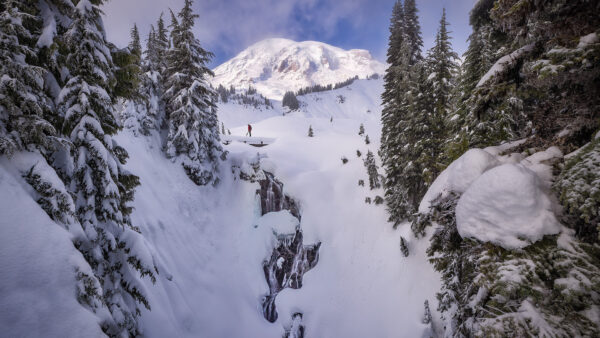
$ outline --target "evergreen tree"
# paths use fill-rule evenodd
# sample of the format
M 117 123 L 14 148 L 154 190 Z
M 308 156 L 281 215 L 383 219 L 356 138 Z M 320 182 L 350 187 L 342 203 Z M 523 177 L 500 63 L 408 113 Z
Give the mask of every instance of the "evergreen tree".
M 136 24 L 135 23 L 132 29 L 131 28 L 130 36 L 131 40 L 129 44 L 129 48 L 132 54 L 136 55 L 140 61 L 141 62 L 142 51 L 141 42 L 138 29 Z
M 392 147 L 395 121 L 397 116 L 397 111 L 396 107 L 401 94 L 400 84 L 402 80 L 402 75 L 398 68 L 402 66 L 405 60 L 401 58 L 401 49 L 403 45 L 405 34 L 404 9 L 401 1 L 397 0 L 394 5 L 389 28 L 390 34 L 388 43 L 387 58 L 387 62 L 389 66 L 386 70 L 384 77 L 384 91 L 382 94 L 382 102 L 383 106 L 381 119 L 382 123 L 381 149 L 382 159 L 386 162 L 386 155 L 392 151 L 387 149 Z M 361 135 L 359 128 L 359 135 Z
M 415 159 L 421 154 L 413 150 L 421 135 L 416 132 L 414 117 L 418 117 L 416 109 L 418 108 L 417 99 L 424 99 L 418 96 L 419 90 L 419 77 L 423 79 L 422 72 L 416 72 L 415 67 L 410 65 L 410 42 L 404 39 L 399 57 L 402 62 L 391 70 L 396 73 L 398 99 L 383 108 L 389 110 L 390 114 L 388 120 L 381 121 L 389 126 L 382 128 L 389 130 L 388 136 L 382 137 L 381 154 L 382 161 L 385 172 L 385 197 L 388 211 L 390 215 L 389 220 L 395 227 L 402 221 L 412 216 L 418 203 L 419 195 L 423 193 L 423 186 L 420 179 L 422 171 L 416 166 Z
M 111 49 L 111 53 L 114 66 L 114 72 L 116 84 L 111 94 L 114 96 L 141 102 L 144 98 L 140 93 L 140 88 L 142 68 L 142 53 L 139 32 L 135 24 L 130 33 L 131 39 L 128 48 L 118 49 L 112 45 L 108 45 Z
M 154 72 L 159 73 L 160 67 L 160 58 L 157 47 L 156 34 L 155 27 L 151 25 L 148 37 L 146 41 L 146 49 L 144 52 L 145 56 L 144 63 L 144 70 L 147 72 Z
M 451 107 L 450 101 L 455 77 L 459 67 L 457 62 L 458 56 L 452 49 L 449 32 L 447 28 L 448 24 L 446 20 L 446 12 L 444 7 L 438 31 L 436 37 L 436 43 L 429 54 L 430 69 L 433 73 L 431 74 L 430 79 L 433 83 L 433 91 L 434 107 L 437 114 L 444 116 L 448 114 Z
M 424 303 L 424 313 L 422 321 L 423 324 L 429 324 L 432 322 L 432 318 L 428 300 L 425 300 Z
M 309 137 L 313 137 L 314 135 L 313 130 L 311 125 L 309 125 L 308 134 Z
M 453 93 L 454 99 L 454 112 L 448 115 L 445 122 L 447 134 L 444 144 L 443 164 L 447 165 L 464 153 L 468 148 L 473 124 L 467 127 L 467 120 L 473 120 L 472 110 L 477 96 L 472 94 L 478 82 L 498 58 L 498 51 L 502 51 L 501 43 L 505 38 L 505 34 L 492 28 L 489 12 L 493 6 L 494 0 L 481 0 L 476 3 L 470 13 L 469 20 L 473 30 L 468 39 L 469 43 L 467 50 L 463 55 L 464 61 L 460 68 L 460 76 L 457 77 L 455 89 Z
M 401 47 L 404 40 L 405 34 L 404 9 L 401 1 L 397 0 L 394 5 L 389 28 L 390 34 L 388 42 L 387 59 L 387 63 L 390 65 L 384 76 L 384 90 L 382 97 L 384 107 L 382 117 L 382 121 L 386 121 L 386 119 L 390 117 L 391 113 L 390 109 L 393 103 L 398 98 L 397 87 L 397 81 L 396 77 L 397 73 L 392 70 L 399 65 L 400 60 L 399 56 Z M 385 128 L 382 135 L 382 140 L 389 133 Z M 384 128 L 389 124 L 384 122 L 383 126 Z
M 365 132 L 364 125 L 361 123 L 359 127 L 359 130 L 358 135 L 360 136 L 364 135 Z
M 409 55 L 410 64 L 412 65 L 416 63 L 422 59 L 421 50 L 423 43 L 421 35 L 421 30 L 417 13 L 418 11 L 416 5 L 415 0 L 405 0 L 404 4 L 405 36 L 405 40 L 409 42 L 410 50 L 410 57 Z
M 112 315 L 110 320 L 102 323 L 103 330 L 111 336 L 140 335 L 136 318 L 140 313 L 138 302 L 150 308 L 137 275 L 148 276 L 154 281 L 155 267 L 148 265 L 137 256 L 134 232 L 140 231 L 132 225 L 129 216 L 132 209 L 130 203 L 139 179 L 122 168 L 128 153 L 110 138 L 119 129 L 113 110 L 113 101 L 109 95 L 112 91 L 111 85 L 114 81 L 114 67 L 109 47 L 106 41 L 99 6 L 102 1 L 92 3 L 87 0 L 80 0 L 75 8 L 72 22 L 63 39 L 66 50 L 66 65 L 69 71 L 69 77 L 59 96 L 58 107 L 64 118 L 63 130 L 69 137 L 72 144 L 72 171 L 62 173 L 70 179 L 70 188 L 75 200 L 75 214 L 86 236 L 77 239 L 76 244 L 92 268 L 102 287 L 102 300 Z
M 376 189 L 381 187 L 379 177 L 378 168 L 376 164 L 374 154 L 370 151 L 368 151 L 364 160 L 364 164 L 367 170 L 369 181 L 369 185 L 371 190 Z
M 218 182 L 218 161 L 223 153 L 219 139 L 215 100 L 217 95 L 210 86 L 207 80 L 207 76 L 213 76 L 212 71 L 206 66 L 214 54 L 203 49 L 191 30 L 198 15 L 192 12 L 192 0 L 186 0 L 184 6 L 178 15 L 180 22 L 172 14 L 172 46 L 169 50 L 167 59 L 168 63 L 166 82 L 165 100 L 168 123 L 168 133 L 166 145 L 166 155 L 171 158 L 179 158 L 187 174 L 196 184 L 201 185 Z
M 414 108 L 418 113 L 417 117 L 418 123 L 417 131 L 420 135 L 416 152 L 420 154 L 416 162 L 422 173 L 422 179 L 426 186 L 430 185 L 444 167 L 443 159 L 444 155 L 443 146 L 447 136 L 446 122 L 452 111 L 452 97 L 458 66 L 457 62 L 458 56 L 452 49 L 447 25 L 446 16 L 444 8 L 436 38 L 436 43 L 428 53 L 427 59 L 419 66 L 420 78 L 417 82 L 418 92 L 421 97 L 417 102 L 419 106 Z
M 553 186 L 558 193 L 560 201 L 565 208 L 565 214 L 567 221 L 576 232 L 578 238 L 590 243 L 600 243 L 600 137 L 596 139 L 579 151 L 579 153 L 567 162 L 563 170 Z
M 131 31 L 131 40 L 129 44 L 129 53 L 119 53 L 116 58 L 113 52 L 113 61 L 117 64 L 121 64 L 121 67 L 116 71 L 117 77 L 121 77 L 121 87 L 125 88 L 123 96 L 127 99 L 124 103 L 120 116 L 124 127 L 132 130 L 134 134 L 150 135 L 150 131 L 159 129 L 160 123 L 160 118 L 158 100 L 158 85 L 154 80 L 154 73 L 151 69 L 155 67 L 148 59 L 142 65 L 142 49 L 138 30 L 135 24 Z M 147 55 L 155 54 L 152 38 L 154 33 L 151 29 L 148 41 Z M 143 73 L 143 69 L 149 70 Z
M 168 64 L 168 51 L 170 47 L 169 34 L 163 19 L 163 14 L 162 12 L 157 22 L 157 27 L 154 38 L 155 40 L 156 56 L 157 54 L 158 59 L 157 63 L 159 72 L 162 74 L 167 70 Z M 172 18 L 174 18 L 172 11 Z
M 404 237 L 402 236 L 400 236 L 400 248 L 402 253 L 404 257 L 408 257 L 409 255 L 409 251 L 408 246 Z
M 368 135 L 366 135 L 365 138 L 365 144 L 368 144 L 366 145 L 370 144 L 370 139 Z
M 45 70 L 37 65 L 37 58 L 35 44 L 37 39 L 36 35 L 41 26 L 37 8 L 33 2 L 9 0 L 2 8 L 0 14 L 0 75 L 0 129 L 0 154 L 10 154 L 23 149 L 32 150 L 36 148 L 42 150 L 51 147 L 51 140 L 55 130 L 51 124 L 45 119 L 49 114 L 51 102 L 44 92 L 43 87 Z
M 144 74 L 142 76 L 142 81 L 140 90 L 142 95 L 146 98 L 145 116 L 141 124 L 143 133 L 147 134 L 152 129 L 158 130 L 163 126 L 164 120 L 164 102 L 162 99 L 164 89 L 163 80 L 161 74 L 162 70 L 161 65 L 165 61 L 161 59 L 157 44 L 156 32 L 153 25 L 151 25 L 146 45 L 145 56 L 143 63 Z
M 455 208 L 460 196 L 453 193 L 447 197 L 434 202 L 426 226 L 436 224 L 427 252 L 430 261 L 442 277 L 442 287 L 437 296 L 439 303 L 438 309 L 444 321 L 444 335 L 453 337 L 506 336 L 594 336 L 599 329 L 598 323 L 591 320 L 586 314 L 589 309 L 598 306 L 598 300 L 594 294 L 600 283 L 599 259 L 592 245 L 578 242 L 568 232 L 555 236 L 549 236 L 520 250 L 508 250 L 490 243 L 483 243 L 474 239 L 462 238 L 457 229 Z M 527 276 L 515 280 L 514 276 Z
M 435 128 L 431 125 L 434 117 L 431 84 L 427 79 L 429 70 L 426 60 L 419 62 L 412 67 L 407 86 L 411 95 L 407 95 L 400 108 L 401 112 L 406 112 L 403 119 L 399 121 L 401 133 L 399 139 L 399 147 L 397 153 L 402 160 L 399 166 L 401 173 L 397 179 L 400 189 L 406 191 L 399 210 L 403 214 L 402 218 L 411 219 L 427 189 L 428 183 L 434 178 L 433 167 L 436 157 L 436 150 L 440 146 L 433 144 L 435 137 Z
M 286 106 L 291 110 L 295 110 L 299 109 L 299 103 L 294 93 L 290 91 L 289 91 L 284 94 L 282 101 L 282 106 L 286 107 Z

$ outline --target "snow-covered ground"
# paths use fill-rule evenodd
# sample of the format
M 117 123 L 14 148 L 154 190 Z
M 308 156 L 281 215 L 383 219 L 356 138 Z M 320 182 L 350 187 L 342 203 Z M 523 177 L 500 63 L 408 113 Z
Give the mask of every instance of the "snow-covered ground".
M 219 187 L 197 187 L 188 179 L 180 168 L 165 159 L 155 140 L 133 137 L 124 131 L 117 139 L 132 155 L 126 168 L 140 176 L 142 186 L 137 190 L 133 222 L 139 226 L 160 263 L 157 285 L 147 285 L 153 311 L 143 313 L 142 320 L 145 334 L 150 337 L 179 336 L 202 337 L 281 337 L 285 327 L 291 324 L 293 312 L 302 312 L 307 337 L 418 337 L 428 328 L 421 321 L 425 299 L 435 308 L 435 293 L 439 288 L 439 278 L 425 258 L 426 241 L 410 241 L 411 256 L 404 258 L 399 248 L 400 235 L 412 240 L 408 226 L 393 231 L 382 205 L 366 204 L 365 197 L 372 197 L 383 192 L 358 186 L 358 179 L 367 179 L 366 170 L 356 151 L 378 150 L 379 124 L 378 92 L 381 88 L 381 81 L 362 81 L 350 89 L 339 89 L 341 93 L 368 90 L 366 94 L 353 96 L 342 104 L 336 103 L 337 92 L 314 94 L 319 100 L 307 99 L 301 112 L 268 118 L 253 125 L 253 134 L 276 139 L 269 145 L 259 149 L 236 141 L 224 147 L 230 152 L 229 160 L 222 165 L 224 179 Z M 286 217 L 268 214 L 259 219 L 256 213 L 255 192 L 259 184 L 232 180 L 230 165 L 256 158 L 257 151 L 262 156 L 261 165 L 284 183 L 284 190 L 300 203 L 305 244 L 322 242 L 318 265 L 305 274 L 302 288 L 297 290 L 285 289 L 277 296 L 276 303 L 279 318 L 274 324 L 265 320 L 261 311 L 261 298 L 269 291 L 262 268 L 263 260 L 268 259 L 275 240 L 273 230 L 294 232 Z M 357 133 L 362 122 L 373 143 L 367 145 Z M 240 127 L 231 129 L 233 136 L 243 137 L 246 132 L 245 121 L 239 121 Z M 313 128 L 315 137 L 306 136 L 309 125 Z M 342 165 L 342 155 L 350 160 Z
M 31 189 L 21 176 L 20 170 L 23 164 L 33 165 L 39 160 L 32 156 L 17 156 L 9 161 L 5 158 L 0 159 L 0 240 L 0 266 L 3 270 L 0 274 L 0 337 L 103 337 L 97 318 L 78 303 L 75 295 L 76 287 L 76 269 L 91 274 L 91 269 L 79 251 L 73 246 L 70 233 L 52 221 L 31 196 Z
M 253 139 L 269 140 L 269 145 L 257 148 L 241 142 L 233 142 L 224 146 L 230 156 L 221 166 L 222 181 L 218 187 L 198 187 L 188 178 L 181 167 L 164 156 L 159 136 L 136 136 L 127 128 L 114 138 L 131 155 L 125 167 L 140 177 L 141 185 L 136 190 L 132 222 L 142 230 L 143 243 L 152 254 L 159 273 L 155 284 L 143 279 L 151 311 L 142 310 L 141 327 L 146 337 L 280 337 L 291 324 L 293 313 L 302 312 L 307 337 L 417 337 L 430 329 L 422 321 L 425 299 L 436 309 L 435 293 L 439 288 L 439 278 L 425 257 L 426 240 L 414 240 L 407 224 L 395 231 L 386 220 L 385 206 L 365 203 L 365 198 L 383 194 L 381 189 L 374 190 L 358 185 L 360 179 L 368 181 L 363 159 L 368 149 L 375 153 L 379 146 L 381 80 L 361 80 L 346 88 L 300 97 L 302 109 L 289 113 L 276 101 L 274 114 L 253 124 Z M 35 194 L 22 177 L 23 171 L 44 159 L 29 155 L 0 161 L 1 213 L 0 228 L 3 244 L 0 248 L 0 263 L 5 270 L 0 278 L 0 322 L 3 334 L 64 337 L 101 336 L 98 317 L 76 303 L 76 270 L 87 271 L 89 267 L 72 244 L 72 234 L 49 218 L 35 201 Z M 262 168 L 275 174 L 284 184 L 284 190 L 300 204 L 305 245 L 321 242 L 318 264 L 305 274 L 302 288 L 282 290 L 276 298 L 278 320 L 272 324 L 263 317 L 260 300 L 269 292 L 262 265 L 270 256 L 276 241 L 274 233 L 293 233 L 296 222 L 287 211 L 261 216 L 256 197 L 257 184 L 233 178 L 232 166 L 256 159 L 259 152 Z M 244 141 L 248 119 L 239 107 L 232 111 L 226 106 L 220 109 L 221 120 L 229 119 L 233 139 Z M 411 255 L 403 258 L 400 248 L 400 235 L 408 239 Z M 372 142 L 368 146 L 358 132 L 362 123 Z M 314 137 L 307 137 L 309 125 L 314 131 Z M 250 116 L 257 111 L 244 107 Z M 343 165 L 342 156 L 350 160 Z
M 146 337 L 279 337 L 291 326 L 293 313 L 302 312 L 307 337 L 420 337 L 428 334 L 429 325 L 423 324 L 424 302 L 428 300 L 437 330 L 441 325 L 435 295 L 440 289 L 440 278 L 426 258 L 427 237 L 416 240 L 407 223 L 393 231 L 383 205 L 365 203 L 365 197 L 382 196 L 383 190 L 359 186 L 358 180 L 368 180 L 363 160 L 368 150 L 376 154 L 379 147 L 382 80 L 359 80 L 346 88 L 300 96 L 301 110 L 290 112 L 275 101 L 272 109 L 259 110 L 230 103 L 219 106 L 219 118 L 232 133 L 224 147 L 230 154 L 221 165 L 221 184 L 216 187 L 198 187 L 186 176 L 182 168 L 164 156 L 159 136 L 137 136 L 125 129 L 115 139 L 131 154 L 126 168 L 140 177 L 141 185 L 136 191 L 132 221 L 140 228 L 159 271 L 155 285 L 145 279 L 145 291 L 152 309 L 142 311 L 141 326 Z M 0 324 L 9 336 L 17 336 L 24 331 L 55 336 L 100 336 L 97 318 L 78 304 L 75 297 L 76 269 L 86 269 L 85 261 L 74 247 L 69 232 L 52 221 L 36 204 L 33 193 L 20 174 L 37 159 L 28 156 L 0 161 L 0 234 L 5 244 L 0 249 L 0 265 L 8 269 L 0 278 Z M 452 191 L 462 194 L 457 207 L 457 222 L 460 235 L 511 247 L 521 247 L 562 229 L 554 217 L 556 203 L 547 191 L 552 178 L 551 163 L 563 156 L 556 147 L 528 156 L 503 153 L 519 142 L 485 149 L 472 149 L 452 164 L 435 180 L 419 208 L 426 213 L 433 198 Z M 284 185 L 284 191 L 299 203 L 305 245 L 321 242 L 318 264 L 304 275 L 301 289 L 283 289 L 276 298 L 278 319 L 272 324 L 263 317 L 261 301 L 268 291 L 262 262 L 269 258 L 276 241 L 274 233 L 293 233 L 298 220 L 285 211 L 261 216 L 256 194 L 259 184 L 236 179 L 231 167 L 251 162 L 260 157 L 261 168 L 273 173 Z M 410 254 L 405 258 L 400 251 L 400 235 L 406 239 Z M 253 124 L 253 138 L 245 137 L 248 122 Z M 257 148 L 246 143 L 261 140 L 269 145 Z M 366 135 L 357 135 L 361 124 L 365 127 Z M 309 126 L 315 137 L 308 137 Z
M 273 108 L 262 106 L 256 109 L 250 105 L 243 105 L 232 102 L 226 103 L 219 103 L 218 115 L 225 128 L 232 130 L 236 127 L 244 126 L 266 120 L 272 117 L 294 115 L 292 116 L 315 117 L 326 119 L 348 119 L 358 121 L 369 120 L 379 123 L 380 113 L 380 99 L 383 83 L 382 79 L 375 80 L 358 80 L 348 86 L 335 90 L 309 94 L 296 97 L 300 103 L 300 110 L 291 112 L 287 107 L 282 107 L 281 101 L 272 100 Z M 253 129 L 253 136 L 265 136 L 262 131 Z M 374 126 L 373 130 L 379 132 L 380 127 Z M 245 130 L 237 135 L 245 135 Z M 268 134 L 272 131 L 264 130 Z M 307 124 L 306 133 L 308 128 Z

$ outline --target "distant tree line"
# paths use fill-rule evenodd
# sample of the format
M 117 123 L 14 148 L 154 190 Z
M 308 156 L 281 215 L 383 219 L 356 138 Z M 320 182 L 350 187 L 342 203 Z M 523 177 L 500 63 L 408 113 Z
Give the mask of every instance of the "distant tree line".
M 226 103 L 231 101 L 246 106 L 251 106 L 255 108 L 265 107 L 266 109 L 273 108 L 273 106 L 270 100 L 259 93 L 257 91 L 253 86 L 249 86 L 249 88 L 244 92 L 240 91 L 236 92 L 235 88 L 231 85 L 230 88 L 225 88 L 223 85 L 219 85 L 215 90 L 217 92 L 219 101 Z

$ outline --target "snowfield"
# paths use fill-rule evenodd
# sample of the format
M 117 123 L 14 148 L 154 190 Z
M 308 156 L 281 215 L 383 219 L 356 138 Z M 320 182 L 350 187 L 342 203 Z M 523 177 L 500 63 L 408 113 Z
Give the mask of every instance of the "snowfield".
M 152 310 L 143 310 L 140 322 L 145 337 L 281 337 L 284 331 L 300 321 L 292 315 L 301 311 L 306 337 L 424 337 L 443 330 L 435 295 L 440 289 L 440 277 L 426 257 L 431 227 L 425 237 L 416 240 L 407 222 L 393 230 L 383 205 L 364 203 L 367 197 L 373 200 L 384 191 L 358 185 L 359 180 L 369 181 L 363 161 L 368 150 L 378 153 L 380 134 L 380 106 L 381 80 L 358 80 L 352 85 L 337 90 L 300 96 L 301 109 L 292 113 L 275 100 L 273 109 L 263 110 L 231 104 L 221 105 L 218 116 L 232 135 L 224 137 L 229 158 L 220 164 L 222 180 L 217 187 L 197 187 L 186 175 L 180 165 L 165 158 L 159 135 L 143 136 L 126 129 L 114 137 L 131 155 L 125 167 L 140 177 L 141 185 L 136 191 L 132 220 L 145 237 L 139 244 L 159 270 L 156 283 L 142 279 Z M 101 336 L 97 317 L 78 304 L 75 297 L 76 268 L 85 269 L 85 262 L 71 242 L 71 235 L 62 227 L 51 221 L 36 203 L 33 194 L 21 175 L 28 165 L 4 159 L 0 163 L 2 230 L 1 264 L 9 270 L 0 277 L 0 322 L 10 336 L 20 336 L 23 332 L 62 337 Z M 469 151 L 443 171 L 424 197 L 420 210 L 426 212 L 432 200 L 451 191 L 462 193 L 456 210 L 459 234 L 510 248 L 518 248 L 561 230 L 553 214 L 554 202 L 547 196 L 552 161 L 563 156 L 556 148 L 524 158 L 518 154 L 502 155 L 517 143 Z M 262 265 L 277 243 L 275 234 L 292 234 L 299 224 L 304 234 L 304 246 L 320 242 L 318 264 L 304 275 L 301 289 L 283 289 L 275 299 L 278 319 L 272 324 L 264 318 L 260 302 L 269 291 Z M 256 193 L 259 184 L 241 180 L 233 174 L 235 167 L 249 168 L 258 157 L 262 169 L 272 173 L 284 184 L 284 192 L 300 204 L 301 223 L 286 210 L 262 215 Z M 426 299 L 433 314 L 433 326 L 422 323 Z M 400 249 L 400 236 L 405 238 L 410 254 L 404 258 Z M 253 138 L 245 137 L 247 123 L 253 123 Z M 357 134 L 361 123 L 372 143 Z M 269 145 L 256 148 L 247 143 L 258 140 Z M 308 137 L 309 125 L 315 137 Z
M 1 336 L 10 337 L 100 337 L 104 336 L 96 316 L 82 307 L 75 298 L 76 284 L 76 269 L 85 272 L 92 273 L 90 268 L 79 251 L 73 246 L 69 232 L 54 223 L 31 196 L 30 188 L 20 175 L 19 169 L 23 163 L 35 163 L 36 159 L 31 156 L 18 156 L 10 161 L 5 158 L 0 159 L 0 237 L 2 241 L 0 248 L 0 265 L 2 269 L 0 276 L 0 318 Z
M 222 164 L 223 180 L 218 188 L 195 186 L 177 165 L 164 158 L 156 139 L 136 138 L 124 131 L 117 139 L 131 153 L 127 168 L 140 176 L 142 186 L 137 190 L 133 220 L 141 229 L 160 264 L 157 285 L 147 284 L 153 311 L 144 311 L 142 318 L 143 333 L 150 337 L 178 336 L 201 337 L 280 337 L 291 324 L 293 312 L 302 312 L 307 337 L 416 337 L 430 329 L 421 322 L 424 301 L 428 300 L 434 310 L 436 304 L 435 293 L 439 288 L 439 278 L 425 258 L 426 241 L 413 240 L 408 225 L 395 232 L 387 222 L 383 205 L 365 204 L 365 197 L 372 197 L 383 192 L 358 186 L 358 180 L 367 178 L 365 166 L 355 152 L 378 149 L 380 107 L 369 93 L 381 91 L 381 81 L 360 81 L 350 89 L 355 92 L 370 90 L 363 96 L 369 99 L 335 108 L 336 92 L 321 93 L 319 101 L 300 97 L 305 104 L 301 111 L 264 120 L 253 125 L 253 135 L 276 139 L 272 144 L 259 149 L 236 141 L 224 147 L 230 152 L 228 161 Z M 305 245 L 322 241 L 319 263 L 305 274 L 302 289 L 285 289 L 275 298 L 279 319 L 273 324 L 264 319 L 259 302 L 268 290 L 261 263 L 268 258 L 275 243 L 274 230 L 280 233 L 293 233 L 296 223 L 287 210 L 259 217 L 255 195 L 258 184 L 233 179 L 230 166 L 254 159 L 260 153 L 262 168 L 275 174 L 284 184 L 284 191 L 300 203 Z M 411 256 L 404 258 L 399 249 L 400 234 L 410 241 Z M 231 129 L 233 136 L 242 138 L 246 131 L 246 120 L 239 120 L 240 127 Z M 367 145 L 357 133 L 361 122 L 374 143 Z M 309 124 L 314 128 L 315 137 L 309 138 L 307 132 Z M 341 156 L 349 158 L 347 165 L 342 165 Z M 224 108 L 219 114 L 229 113 Z

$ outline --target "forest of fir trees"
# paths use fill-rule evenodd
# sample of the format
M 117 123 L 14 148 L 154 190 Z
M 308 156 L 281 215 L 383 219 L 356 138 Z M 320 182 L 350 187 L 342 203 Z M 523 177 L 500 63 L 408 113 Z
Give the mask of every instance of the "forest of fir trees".
M 437 295 L 443 322 L 444 336 L 467 337 L 547 336 L 551 337 L 594 336 L 600 332 L 599 325 L 593 314 L 600 304 L 600 184 L 600 92 L 600 3 L 581 0 L 478 0 L 471 11 L 469 20 L 473 29 L 461 66 L 451 47 L 447 20 L 443 11 L 433 47 L 423 57 L 421 34 L 414 0 L 395 2 L 391 18 L 387 61 L 389 65 L 384 78 L 381 149 L 380 153 L 385 171 L 384 188 L 389 220 L 394 227 L 408 220 L 416 237 L 427 236 L 431 242 L 427 252 L 434 267 L 442 275 L 442 288 Z M 528 155 L 555 145 L 565 154 L 577 151 L 574 156 L 553 165 L 555 177 L 552 189 L 563 208 L 561 222 L 572 231 L 549 236 L 520 250 L 509 250 L 494 244 L 461 237 L 457 230 L 455 208 L 461 193 L 451 192 L 447 197 L 434 201 L 428 213 L 419 214 L 416 209 L 428 188 L 441 171 L 470 148 L 492 146 L 521 139 L 519 147 L 510 150 Z M 402 237 L 402 254 L 409 255 L 408 247 Z M 499 60 L 510 60 L 490 71 Z M 508 277 L 509 273 L 522 277 L 516 279 Z M 429 313 L 427 300 L 425 312 Z
M 0 154 L 16 160 L 25 153 L 38 159 L 33 166 L 21 167 L 21 174 L 35 192 L 37 201 L 50 218 L 70 232 L 75 247 L 81 252 L 89 267 L 77 270 L 78 302 L 95 314 L 103 332 L 112 337 L 137 336 L 141 334 L 138 323 L 142 307 L 152 309 L 140 279 L 147 278 L 154 282 L 159 272 L 142 242 L 142 235 L 130 218 L 138 178 L 123 168 L 129 154 L 112 138 L 124 125 L 143 135 L 165 135 L 163 142 L 165 156 L 182 165 L 191 180 L 200 185 L 218 183 L 219 162 L 224 156 L 219 139 L 215 100 L 216 96 L 206 79 L 213 74 L 207 65 L 213 55 L 201 47 L 192 30 L 197 15 L 192 12 L 192 0 L 187 0 L 179 13 L 172 13 L 168 27 L 162 16 L 150 31 L 144 53 L 136 25 L 131 31 L 131 42 L 127 48 L 120 49 L 106 40 L 101 15 L 102 0 L 7 0 L 0 4 Z

